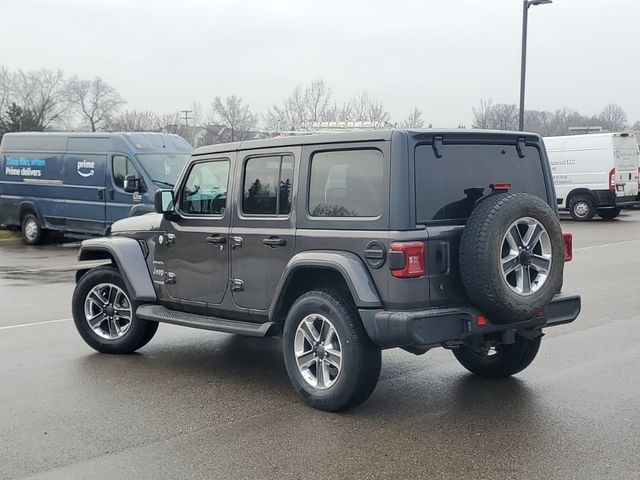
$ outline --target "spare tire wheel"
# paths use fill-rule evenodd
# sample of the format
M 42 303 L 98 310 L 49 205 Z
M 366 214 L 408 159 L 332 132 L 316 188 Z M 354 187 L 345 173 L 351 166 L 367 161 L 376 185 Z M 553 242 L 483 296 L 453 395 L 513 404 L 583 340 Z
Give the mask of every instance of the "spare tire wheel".
M 461 238 L 459 258 L 461 276 L 464 287 L 471 301 L 495 323 L 506 323 L 530 318 L 546 305 L 561 288 L 564 262 L 564 247 L 561 228 L 555 212 L 539 197 L 524 193 L 505 193 L 487 196 L 478 203 L 468 219 Z

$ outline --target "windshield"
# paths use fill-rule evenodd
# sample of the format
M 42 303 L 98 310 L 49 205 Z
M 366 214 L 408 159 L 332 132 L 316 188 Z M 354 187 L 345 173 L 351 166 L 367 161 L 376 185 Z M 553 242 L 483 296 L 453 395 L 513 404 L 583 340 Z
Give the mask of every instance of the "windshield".
M 177 178 L 189 157 L 189 154 L 182 154 L 154 153 L 152 154 L 138 154 L 137 157 L 145 171 L 146 171 L 154 183 L 160 184 L 163 186 L 174 186 Z

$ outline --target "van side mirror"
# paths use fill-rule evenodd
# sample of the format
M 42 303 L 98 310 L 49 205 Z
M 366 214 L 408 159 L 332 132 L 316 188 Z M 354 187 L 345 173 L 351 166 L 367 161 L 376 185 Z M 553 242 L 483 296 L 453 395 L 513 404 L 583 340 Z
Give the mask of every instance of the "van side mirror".
M 174 212 L 174 199 L 172 190 L 165 189 L 161 189 L 156 191 L 154 198 L 154 208 L 156 213 L 169 214 Z
M 142 184 L 141 180 L 134 175 L 130 174 L 125 177 L 124 182 L 124 188 L 125 192 L 129 193 L 133 193 L 141 191 Z

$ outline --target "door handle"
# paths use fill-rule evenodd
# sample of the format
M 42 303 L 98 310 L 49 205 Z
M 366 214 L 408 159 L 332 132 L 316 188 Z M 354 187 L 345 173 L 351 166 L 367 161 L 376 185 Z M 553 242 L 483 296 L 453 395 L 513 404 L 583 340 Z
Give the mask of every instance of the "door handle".
M 276 237 L 270 237 L 266 238 L 262 238 L 264 239 L 262 241 L 265 246 L 274 247 L 283 246 L 286 244 L 286 240 L 284 238 Z
M 110 200 L 114 200 L 114 191 L 115 190 L 111 189 L 109 191 L 109 198 Z
M 104 189 L 100 188 L 102 189 L 98 189 L 97 194 L 99 200 L 103 200 L 104 198 Z
M 207 237 L 206 238 L 207 242 L 213 245 L 221 245 L 226 243 L 226 237 L 222 235 L 215 235 Z

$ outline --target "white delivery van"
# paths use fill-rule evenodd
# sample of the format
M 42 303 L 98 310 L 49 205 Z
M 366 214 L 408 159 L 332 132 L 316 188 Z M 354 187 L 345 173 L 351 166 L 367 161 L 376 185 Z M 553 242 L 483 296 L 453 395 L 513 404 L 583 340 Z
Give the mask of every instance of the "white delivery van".
M 604 219 L 612 219 L 618 216 L 622 208 L 640 205 L 639 187 L 640 163 L 637 140 L 635 135 L 627 133 L 605 133 L 597 134 L 550 137 L 543 138 L 551 166 L 559 208 L 568 210 L 573 219 L 580 221 L 590 220 L 596 213 Z

